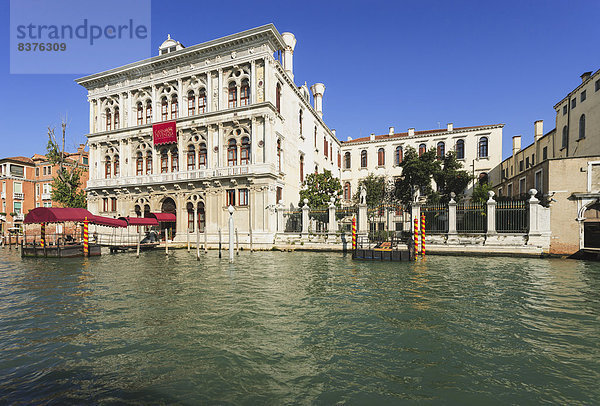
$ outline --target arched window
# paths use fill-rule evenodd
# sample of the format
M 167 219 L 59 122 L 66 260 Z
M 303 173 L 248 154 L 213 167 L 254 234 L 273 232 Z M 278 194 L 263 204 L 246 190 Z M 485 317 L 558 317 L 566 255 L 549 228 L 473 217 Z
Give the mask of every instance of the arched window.
M 351 154 L 350 152 L 346 152 L 344 155 L 344 168 L 346 169 L 350 169 L 351 167 Z
M 250 96 L 250 92 L 249 83 L 248 79 L 244 79 L 242 82 L 240 92 L 240 105 L 242 106 L 246 106 L 249 104 Z
M 196 156 L 196 153 L 194 145 L 190 145 L 188 148 L 187 157 L 187 169 L 188 171 L 197 169 L 196 168 L 195 160 Z
M 302 155 L 300 155 L 300 182 L 303 182 L 304 180 L 304 156 Z
M 141 152 L 138 152 L 136 156 L 136 175 L 138 176 L 143 175 L 143 157 Z
M 338 151 L 337 156 L 337 160 L 338 168 L 341 168 L 341 153 L 342 152 Z
M 426 151 L 426 145 L 424 144 L 420 144 L 419 146 L 418 153 L 419 157 L 423 155 Z
M 243 137 L 241 142 L 240 155 L 240 164 L 242 165 L 246 165 L 250 164 L 250 142 L 249 137 Z
M 167 98 L 165 97 L 163 97 L 161 101 L 161 117 L 162 121 L 166 121 L 168 118 L 168 105 Z
M 277 141 L 277 166 L 279 171 L 281 172 L 281 141 L 279 138 Z
M 361 168 L 366 168 L 367 166 L 367 152 L 366 150 L 362 150 L 361 153 Z
M 302 137 L 303 130 L 302 128 L 303 118 L 303 112 L 300 108 L 299 113 L 299 133 Z M 315 140 L 315 146 L 316 144 L 316 138 Z
M 395 165 L 398 166 L 402 163 L 403 159 L 403 151 L 402 146 L 397 146 L 395 150 Z
M 171 119 L 177 119 L 178 115 L 178 102 L 177 95 L 172 95 L 171 102 Z
M 114 117 L 114 128 L 115 130 L 119 128 L 119 108 L 117 107 L 115 108 Z
M 443 158 L 445 155 L 445 143 L 441 141 L 437 143 L 436 151 L 438 160 L 439 159 L 443 159 Z
M 317 147 L 317 126 L 315 126 L 314 129 L 314 146 L 316 150 Z
M 168 153 L 166 149 L 163 149 L 161 152 L 161 173 L 167 173 L 168 171 Z
M 111 176 L 111 158 L 108 156 L 106 156 L 105 161 L 105 178 L 110 178 Z
M 195 96 L 192 90 L 188 94 L 187 100 L 188 102 L 188 116 L 196 115 L 195 114 L 195 106 L 196 108 Z
M 235 82 L 230 82 L 228 88 L 228 106 L 229 108 L 233 108 L 237 107 L 237 90 Z
M 198 160 L 199 168 L 206 168 L 207 166 L 207 151 L 206 144 L 202 143 L 199 147 L 199 151 Z
M 562 148 L 566 148 L 568 144 L 568 127 L 566 126 L 564 126 L 562 130 Z
M 227 155 L 228 159 L 228 166 L 233 166 L 237 165 L 237 147 L 236 140 L 234 139 L 230 139 L 228 143 Z
M 143 123 L 143 106 L 141 102 L 140 101 L 137 105 L 137 125 L 142 125 Z
M 488 175 L 486 172 L 482 172 L 479 174 L 478 181 L 480 185 L 487 184 L 488 182 Z
M 116 177 L 118 177 L 120 172 L 119 169 L 119 157 L 117 154 L 114 158 L 113 166 L 114 168 L 113 176 Z
M 318 165 L 315 165 L 315 169 L 314 173 L 317 174 L 318 174 Z
M 583 113 L 580 117 L 579 122 L 579 139 L 581 139 L 585 138 L 585 116 Z
M 108 108 L 106 111 L 106 131 L 110 131 L 112 127 L 112 115 L 110 110 Z
M 349 201 L 350 199 L 351 201 L 351 186 L 349 182 L 346 182 L 344 185 L 344 199 Z
M 146 155 L 146 174 L 152 174 L 152 151 L 148 151 Z
M 206 94 L 205 89 L 201 89 L 199 92 L 198 99 L 198 113 L 201 114 L 206 112 Z
M 278 82 L 276 86 L 276 109 L 278 113 L 281 113 L 281 86 L 279 82 Z
M 177 172 L 178 170 L 178 151 L 177 149 L 173 149 L 172 151 L 171 149 L 171 171 L 173 172 Z
M 193 203 L 189 202 L 188 202 L 186 206 L 187 210 L 188 220 L 187 229 L 188 233 L 190 232 L 194 232 L 194 220 L 195 222 L 194 216 L 195 216 Z
M 459 159 L 464 159 L 465 157 L 465 145 L 464 140 L 461 139 L 456 142 L 456 158 Z
M 149 99 L 146 104 L 146 124 L 148 124 L 152 122 L 152 103 Z
M 486 137 L 481 137 L 479 141 L 478 156 L 481 157 L 487 157 L 488 155 L 488 138 Z
M 378 166 L 384 166 L 385 164 L 385 152 L 384 148 L 379 148 L 378 151 Z

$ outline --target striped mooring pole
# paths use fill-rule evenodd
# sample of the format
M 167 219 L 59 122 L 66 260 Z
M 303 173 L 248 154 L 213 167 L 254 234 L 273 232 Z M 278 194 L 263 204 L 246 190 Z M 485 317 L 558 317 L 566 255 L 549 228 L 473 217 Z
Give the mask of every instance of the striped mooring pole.
M 45 223 L 41 223 L 41 228 L 40 243 L 42 248 L 46 247 L 45 246 Z
M 421 253 L 424 258 L 426 253 L 425 242 L 425 215 L 426 214 L 422 213 L 421 218 Z
M 83 231 L 83 241 L 84 257 L 89 257 L 89 244 L 88 221 L 87 217 L 85 217 L 83 227 L 84 227 Z
M 356 219 L 354 216 L 352 219 L 352 249 L 355 250 L 356 250 Z
M 418 218 L 415 218 L 414 221 L 414 252 L 415 261 L 419 253 L 419 222 Z

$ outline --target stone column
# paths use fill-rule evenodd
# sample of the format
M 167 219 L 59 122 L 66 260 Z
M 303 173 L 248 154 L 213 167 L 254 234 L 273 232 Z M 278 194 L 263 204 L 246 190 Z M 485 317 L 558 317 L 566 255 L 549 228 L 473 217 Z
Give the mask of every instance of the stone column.
M 456 194 L 452 193 L 451 198 L 448 204 L 448 234 L 451 235 L 456 235 L 457 231 L 456 216 L 457 203 L 454 199 L 455 195 Z
M 335 202 L 335 198 L 333 196 L 330 200 L 330 203 L 328 209 L 328 233 L 334 235 L 337 231 L 336 210 Z
M 251 60 L 251 75 L 250 84 L 251 94 L 250 103 L 253 103 L 252 104 L 256 102 L 256 75 L 255 60 Z
M 177 117 L 182 117 L 187 116 L 187 109 L 184 109 L 183 103 L 184 99 L 183 90 L 183 84 L 182 79 L 178 79 L 177 81 L 178 91 L 178 108 Z M 185 114 L 182 113 L 185 111 Z
M 206 113 L 212 111 L 211 107 L 212 99 L 212 75 L 211 71 L 210 71 L 206 73 L 206 92 L 205 90 L 206 98 L 206 104 L 205 109 Z
M 366 203 L 361 203 L 359 204 L 358 205 L 358 223 L 357 230 L 358 234 L 367 234 L 368 232 L 367 206 Z
M 131 91 L 127 91 L 127 115 L 125 123 L 125 127 L 131 127 L 135 125 L 137 125 L 137 108 L 135 112 L 134 111 L 134 107 L 132 103 L 133 102 L 132 97 L 132 93 Z
M 528 193 L 529 193 L 530 197 L 529 202 L 529 235 L 535 235 L 539 234 L 538 219 L 539 204 L 539 200 L 534 196 L 538 193 L 536 189 L 530 189 Z
M 493 190 L 488 192 L 489 198 L 487 204 L 487 234 L 492 235 L 497 234 L 496 229 L 496 202 L 493 198 L 494 194 Z
M 218 70 L 218 76 L 217 103 L 217 109 L 219 110 L 223 109 L 224 104 L 223 103 L 223 93 L 222 70 L 220 67 Z M 227 106 L 226 103 L 225 106 Z
M 310 209 L 308 205 L 308 199 L 304 199 L 304 205 L 302 208 L 302 234 L 308 234 L 309 226 L 309 217 Z
M 277 232 L 281 232 L 282 234 L 285 230 L 284 217 L 284 207 L 280 200 L 276 207 L 277 217 Z
M 152 86 L 152 123 L 154 123 L 158 121 L 160 105 L 159 101 L 157 99 L 157 94 L 156 87 L 153 83 Z
M 89 133 L 92 134 L 94 133 L 94 106 L 95 100 L 93 99 L 88 98 L 89 104 Z
M 121 91 L 119 94 L 119 122 L 118 124 L 120 129 L 126 126 L 124 124 L 125 122 L 125 115 L 127 114 L 127 110 L 125 105 L 124 96 L 124 95 Z

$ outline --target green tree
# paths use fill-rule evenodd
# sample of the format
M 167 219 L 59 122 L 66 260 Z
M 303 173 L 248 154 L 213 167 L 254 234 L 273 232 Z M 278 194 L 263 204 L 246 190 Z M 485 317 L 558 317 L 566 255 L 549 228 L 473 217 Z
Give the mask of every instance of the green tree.
M 441 169 L 441 163 L 436 157 L 436 150 L 432 149 L 425 151 L 420 157 L 417 153 L 415 149 L 411 147 L 407 147 L 404 154 L 403 160 L 400 166 L 402 169 L 402 176 L 396 179 L 394 194 L 395 198 L 403 204 L 408 205 L 413 201 L 414 188 L 418 188 L 421 194 L 428 197 L 432 196 L 433 192 L 431 181 L 434 175 L 438 173 Z
M 62 131 L 62 147 L 57 141 L 53 128 L 48 127 L 48 140 L 46 157 L 51 164 L 59 166 L 56 175 L 53 179 L 52 188 L 52 200 L 57 202 L 64 207 L 86 208 L 87 204 L 86 194 L 82 187 L 81 178 L 84 171 L 78 168 L 76 163 L 69 161 L 64 151 L 66 134 L 66 122 L 63 121 L 61 125 Z
M 367 177 L 360 180 L 358 184 L 358 189 L 353 196 L 354 202 L 359 202 L 360 198 L 360 191 L 363 186 L 366 191 L 366 203 L 368 208 L 374 208 L 382 204 L 387 200 L 386 191 L 387 182 L 384 176 L 382 175 L 377 176 L 370 172 Z
M 475 187 L 471 198 L 473 202 L 482 204 L 486 203 L 489 198 L 488 192 L 492 190 L 491 185 L 487 182 L 479 182 Z
M 310 208 L 324 208 L 328 206 L 331 197 L 335 197 L 335 204 L 339 206 L 340 195 L 342 190 L 340 180 L 337 178 L 333 177 L 331 171 L 324 170 L 324 173 L 314 173 L 308 174 L 302 184 L 302 188 L 300 191 L 300 200 L 299 205 L 301 208 L 304 204 L 304 199 L 308 199 L 308 204 Z
M 446 153 L 441 162 L 441 167 L 433 176 L 437 186 L 437 192 L 432 193 L 432 200 L 436 200 L 443 203 L 448 203 L 450 199 L 450 194 L 454 192 L 459 199 L 463 194 L 472 178 L 468 172 L 462 169 L 462 164 L 456 159 L 456 155 L 454 151 L 451 151 Z

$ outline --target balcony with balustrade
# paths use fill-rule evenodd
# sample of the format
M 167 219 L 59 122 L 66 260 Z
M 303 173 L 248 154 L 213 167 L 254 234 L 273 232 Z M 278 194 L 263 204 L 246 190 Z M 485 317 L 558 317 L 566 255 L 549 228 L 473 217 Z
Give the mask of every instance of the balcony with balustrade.
M 51 200 L 51 193 L 42 193 L 42 200 Z
M 243 177 L 268 175 L 277 176 L 278 172 L 273 164 L 265 163 L 257 164 L 230 166 L 186 171 L 182 171 L 154 174 L 88 180 L 87 185 L 88 189 L 111 187 L 119 187 L 155 185 L 184 182 L 207 180 L 211 180 L 228 179 L 234 177 Z
M 24 195 L 23 193 L 13 192 L 13 200 L 24 200 Z

